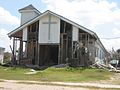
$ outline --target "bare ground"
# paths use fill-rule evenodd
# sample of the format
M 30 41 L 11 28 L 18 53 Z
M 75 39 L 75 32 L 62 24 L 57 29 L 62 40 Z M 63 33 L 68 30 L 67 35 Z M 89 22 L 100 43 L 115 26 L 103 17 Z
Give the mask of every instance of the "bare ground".
M 80 88 L 76 87 L 71 87 L 59 86 L 45 85 L 31 84 L 22 84 L 18 83 L 6 82 L 0 82 L 0 90 L 90 90 L 88 89 L 82 88 L 78 87 Z
M 96 81 L 93 83 L 106 84 L 111 84 L 116 85 L 120 85 L 120 73 L 116 73 L 108 80 L 104 80 Z M 91 83 L 91 82 L 90 81 L 90 83 Z
M 51 83 L 54 85 L 47 85 L 49 84 L 42 85 L 41 83 L 35 82 L 31 83 L 32 81 L 29 83 L 24 83 L 21 81 L 23 83 L 19 83 L 19 81 L 11 80 L 5 80 L 3 83 L 1 79 L 0 86 L 0 90 L 108 90 L 108 89 L 110 90 L 119 90 L 120 88 L 120 73 L 116 73 L 109 79 L 111 80 L 98 81 L 94 82 L 82 83 L 68 83 L 58 82 L 60 83 L 55 82 Z M 112 89 L 112 86 L 114 87 L 118 86 L 118 88 L 116 89 L 114 89 L 116 88 Z M 107 89 L 105 89 L 103 88 L 106 87 Z M 65 86 L 61 86 L 63 85 L 65 84 Z M 77 87 L 73 87 L 74 86 L 78 86 Z M 95 88 L 93 89 L 93 87 L 97 87 Z M 90 88 L 91 86 L 92 88 L 92 89 Z M 54 84 L 56 83 L 57 85 Z M 58 85 L 59 83 L 59 87 Z M 69 86 L 73 86 L 71 87 Z M 109 89 L 110 87 L 111 89 Z M 115 85 L 117 86 L 114 86 Z

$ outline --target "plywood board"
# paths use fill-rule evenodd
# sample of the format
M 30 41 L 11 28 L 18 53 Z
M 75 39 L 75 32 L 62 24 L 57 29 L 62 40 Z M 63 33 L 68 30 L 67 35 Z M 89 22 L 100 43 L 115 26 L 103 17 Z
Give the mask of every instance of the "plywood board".
M 26 26 L 23 30 L 23 35 L 22 39 L 23 41 L 27 41 L 27 35 L 28 33 L 27 28 Z
M 73 32 L 72 30 L 73 39 L 72 37 L 73 41 L 78 41 L 78 31 L 79 29 L 77 27 L 73 26 Z

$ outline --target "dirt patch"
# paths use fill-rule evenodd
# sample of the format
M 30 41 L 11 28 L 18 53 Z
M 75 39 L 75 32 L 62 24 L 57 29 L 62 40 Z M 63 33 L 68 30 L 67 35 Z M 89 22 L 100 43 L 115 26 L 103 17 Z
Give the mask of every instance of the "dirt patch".
M 103 80 L 91 82 L 89 83 L 93 83 L 104 84 L 109 84 L 120 85 L 120 73 L 116 73 L 112 75 L 109 80 Z
M 22 84 L 7 82 L 0 82 L 0 84 L 2 87 L 1 86 L 0 90 L 90 90 L 85 88 L 81 88 L 79 87 L 80 88 L 76 87 L 71 87 L 57 86 L 44 85 L 30 84 Z
M 4 89 L 4 87 L 0 87 L 0 89 Z
M 112 76 L 114 77 L 110 77 L 112 78 L 110 79 L 114 81 L 115 80 L 120 80 L 120 73 L 116 73 Z
M 120 73 L 116 73 L 110 78 L 109 82 L 113 83 L 111 84 L 116 84 L 120 85 Z

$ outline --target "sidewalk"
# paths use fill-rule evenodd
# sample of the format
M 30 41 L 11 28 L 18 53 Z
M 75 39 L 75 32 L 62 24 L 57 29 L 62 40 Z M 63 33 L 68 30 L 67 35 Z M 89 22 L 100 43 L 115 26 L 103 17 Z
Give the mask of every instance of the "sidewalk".
M 64 86 L 68 86 L 81 87 L 91 87 L 104 88 L 109 88 L 113 89 L 111 88 L 120 89 L 120 85 L 104 84 L 96 83 L 78 83 L 64 82 L 47 82 L 33 81 L 19 80 L 8 80 L 0 79 L 0 81 L 7 82 L 16 83 L 20 83 L 33 84 L 39 84 L 43 85 L 41 84 L 48 85 L 55 85 Z

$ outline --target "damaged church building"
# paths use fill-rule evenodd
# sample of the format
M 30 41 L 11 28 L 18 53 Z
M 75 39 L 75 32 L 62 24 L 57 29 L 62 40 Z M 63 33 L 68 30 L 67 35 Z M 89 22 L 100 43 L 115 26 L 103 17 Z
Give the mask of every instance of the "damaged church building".
M 12 54 L 13 54 L 13 58 L 12 62 L 15 64 L 20 65 L 32 65 L 45 66 L 49 66 L 68 63 L 71 60 L 76 60 L 78 65 L 81 66 L 88 66 L 94 64 L 97 60 L 101 63 L 105 64 L 106 62 L 106 54 L 107 52 L 103 45 L 96 34 L 96 33 L 66 18 L 53 12 L 48 10 L 42 13 L 37 10 L 33 5 L 29 5 L 19 10 L 21 14 L 21 25 L 17 28 L 9 33 L 8 34 L 9 37 L 12 38 L 13 42 L 13 46 L 11 46 Z

